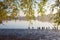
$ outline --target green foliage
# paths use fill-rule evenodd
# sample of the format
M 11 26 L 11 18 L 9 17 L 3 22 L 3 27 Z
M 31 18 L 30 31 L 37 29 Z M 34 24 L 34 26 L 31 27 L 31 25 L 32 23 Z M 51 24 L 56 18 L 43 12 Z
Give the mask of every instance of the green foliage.
M 35 21 L 34 11 L 31 6 L 30 6 L 29 10 L 25 13 L 26 15 L 26 19 L 29 20 L 33 20 L 34 19 Z
M 40 15 L 43 16 L 45 12 L 44 6 L 45 6 L 48 0 L 41 0 L 43 1 L 38 4 L 39 7 L 38 12 L 42 14 Z
M 55 4 L 51 5 L 53 6 L 51 8 L 53 13 L 55 6 L 57 9 L 57 13 L 56 13 L 54 18 L 54 22 L 57 27 L 57 30 L 60 24 L 60 0 L 56 0 Z
M 60 8 L 57 13 L 55 15 L 54 22 L 58 24 L 56 25 L 60 25 Z
M 10 16 L 13 17 L 11 16 L 13 14 L 14 18 L 17 14 L 13 14 L 15 12 L 16 13 L 17 12 L 17 8 L 16 7 L 15 8 L 13 8 L 14 5 L 11 4 L 13 3 L 13 0 L 5 0 L 3 2 L 0 2 L 0 23 L 2 23 L 2 21 L 7 20 L 10 17 L 7 15 L 9 11 L 6 11 L 12 9 L 14 10 L 11 13 L 12 13 Z M 8 9 L 9 8 L 9 9 Z M 14 15 L 15 15 L 15 16 Z
M 45 10 L 44 7 L 46 4 L 48 0 L 43 0 L 39 3 L 38 4 L 38 13 L 40 13 L 41 19 L 42 21 L 43 19 L 45 14 Z
M 58 0 L 56 0 L 55 4 L 52 5 L 52 12 L 53 12 L 55 7 L 57 7 L 57 13 L 55 15 L 54 22 L 58 25 L 60 25 L 60 1 Z
M 28 9 L 31 5 L 32 7 L 32 4 L 34 0 L 21 0 L 21 7 L 22 9 L 26 9 L 27 8 Z
M 21 7 L 24 12 L 26 16 L 26 20 L 35 20 L 34 11 L 32 5 L 33 7 L 33 4 L 34 0 L 21 0 L 22 4 L 21 2 Z M 25 9 L 25 10 L 24 11 L 24 9 Z
M 38 9 L 40 13 L 41 11 L 42 16 L 44 14 L 44 10 L 43 9 L 45 8 L 43 8 L 45 5 L 47 1 L 48 0 L 42 0 L 39 4 L 35 1 L 37 0 L 5 0 L 2 2 L 0 2 L 0 22 L 4 20 L 6 20 L 10 18 L 15 18 L 20 10 L 20 9 L 25 13 L 27 21 L 28 20 L 35 20 L 35 15 L 34 17 L 35 12 L 34 11 L 36 10 L 33 9 L 33 5 L 37 4 L 39 6 Z M 9 16 L 6 14 L 11 13 L 11 15 Z

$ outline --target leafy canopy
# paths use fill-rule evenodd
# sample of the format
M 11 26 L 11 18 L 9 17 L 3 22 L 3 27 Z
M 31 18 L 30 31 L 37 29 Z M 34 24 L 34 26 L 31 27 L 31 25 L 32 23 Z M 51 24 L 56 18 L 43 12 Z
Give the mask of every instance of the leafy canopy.
M 34 17 L 35 11 L 34 7 L 37 7 L 37 6 L 34 5 L 38 5 L 38 11 L 39 13 L 40 11 L 42 15 L 44 12 L 44 8 L 43 8 L 47 2 L 47 0 L 39 0 L 42 1 L 38 3 L 36 0 L 2 0 L 4 1 L 0 1 L 0 22 L 1 24 L 3 20 L 12 19 L 16 17 L 20 10 L 21 11 L 22 10 L 26 16 L 26 19 L 29 20 L 35 20 L 35 15 Z M 9 14 L 9 15 L 8 16 L 8 14 Z

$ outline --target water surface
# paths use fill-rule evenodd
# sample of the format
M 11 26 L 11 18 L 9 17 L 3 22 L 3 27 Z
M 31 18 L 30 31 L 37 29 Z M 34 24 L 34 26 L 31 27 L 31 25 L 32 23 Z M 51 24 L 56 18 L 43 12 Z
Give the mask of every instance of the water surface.
M 45 22 L 41 22 L 36 20 L 33 21 L 32 19 L 32 23 L 33 23 L 32 25 L 29 21 L 21 20 L 15 20 L 17 21 L 13 20 L 8 21 L 6 22 L 7 21 L 3 21 L 3 24 L 0 24 L 0 29 L 4 29 L 2 28 L 9 29 L 27 29 L 30 25 L 30 28 L 34 27 L 36 29 L 38 27 L 50 27 L 50 28 L 54 27 L 54 25 L 53 27 L 54 23 Z

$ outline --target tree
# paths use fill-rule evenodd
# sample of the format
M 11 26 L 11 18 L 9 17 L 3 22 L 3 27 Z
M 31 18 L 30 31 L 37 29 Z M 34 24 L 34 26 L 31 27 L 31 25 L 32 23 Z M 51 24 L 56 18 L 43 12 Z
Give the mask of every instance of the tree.
M 41 12 L 42 17 L 43 16 L 45 11 L 43 9 L 45 8 L 43 8 L 45 5 L 47 1 L 48 0 L 39 0 L 42 1 L 38 3 L 38 2 L 35 1 L 37 0 L 21 0 L 22 4 L 21 2 L 21 8 L 24 12 L 26 16 L 26 18 L 29 22 L 30 20 L 31 25 L 32 24 L 31 20 L 35 20 L 35 15 L 34 17 L 35 11 L 34 13 L 35 10 L 33 8 L 33 4 L 35 6 L 36 5 L 40 6 L 38 8 L 38 10 L 39 14 Z
M 7 16 L 5 8 L 5 4 L 2 2 L 0 2 L 0 22 L 1 24 L 3 19 L 4 21 L 7 17 Z
M 7 14 L 11 13 L 10 17 L 14 16 L 12 17 L 14 17 L 18 14 L 16 14 L 18 9 L 17 9 L 16 5 L 12 4 L 14 3 L 14 0 L 5 0 L 1 2 L 0 3 L 0 22 L 1 24 L 3 20 L 7 20 L 9 18 L 10 19 L 8 15 Z M 11 12 L 11 10 L 12 10 L 12 11 Z
M 44 17 L 45 13 L 44 5 L 45 7 L 48 0 L 43 0 L 39 3 L 38 4 L 38 13 L 40 13 L 41 17 L 42 22 Z
M 41 2 L 38 3 L 38 2 L 36 2 L 36 0 L 4 0 L 3 2 L 0 2 L 0 9 L 1 11 L 0 12 L 1 14 L 0 15 L 1 17 L 0 17 L 1 19 L 0 20 L 6 20 L 7 18 L 12 18 L 12 19 L 16 17 L 19 11 L 22 10 L 26 16 L 26 18 L 27 20 L 30 21 L 30 20 L 35 20 L 35 17 L 34 14 L 35 14 L 35 11 L 33 6 L 37 5 L 40 6 L 38 8 L 39 11 L 38 12 L 41 12 L 42 15 L 44 15 L 44 10 L 43 10 L 44 8 L 43 7 L 44 7 L 47 1 L 47 0 L 40 0 Z M 7 15 L 7 14 L 10 14 L 10 15 Z M 5 15 L 5 17 L 3 17 Z M 3 15 L 3 14 L 5 14 Z M 1 15 L 2 15 L 2 16 Z
M 59 25 L 60 25 L 60 0 L 56 0 L 55 4 L 53 4 L 52 9 L 53 12 L 54 10 L 54 8 L 57 7 L 57 13 L 55 15 L 54 22 L 57 26 L 57 30 Z

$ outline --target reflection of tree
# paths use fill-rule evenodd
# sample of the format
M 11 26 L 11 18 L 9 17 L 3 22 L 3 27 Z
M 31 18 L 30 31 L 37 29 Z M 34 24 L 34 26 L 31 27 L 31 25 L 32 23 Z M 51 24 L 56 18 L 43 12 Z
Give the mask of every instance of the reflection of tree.
M 28 27 L 31 27 L 33 25 L 32 21 L 29 21 L 29 23 Z

